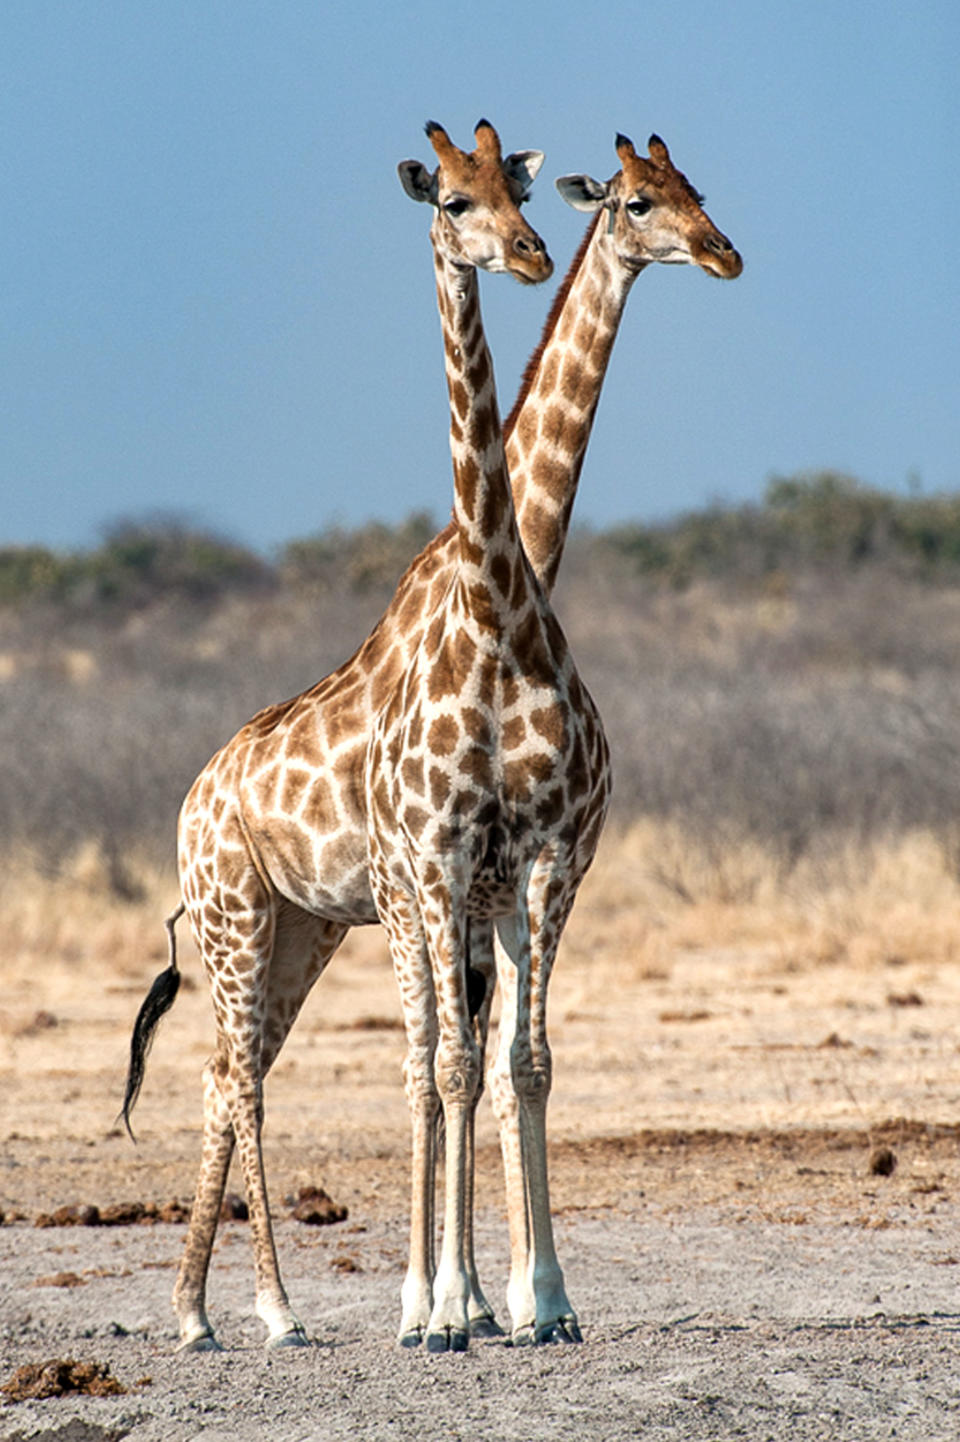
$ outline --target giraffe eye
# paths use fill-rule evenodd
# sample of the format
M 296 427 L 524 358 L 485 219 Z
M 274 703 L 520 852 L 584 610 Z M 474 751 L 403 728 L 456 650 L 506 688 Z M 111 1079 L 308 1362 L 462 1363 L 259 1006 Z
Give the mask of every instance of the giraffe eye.
M 626 203 L 626 210 L 632 215 L 638 217 L 645 215 L 652 209 L 652 201 L 645 197 L 635 197 Z
M 456 218 L 464 214 L 469 207 L 470 203 L 465 197 L 455 197 L 445 203 L 443 207 L 445 212 L 451 216 Z

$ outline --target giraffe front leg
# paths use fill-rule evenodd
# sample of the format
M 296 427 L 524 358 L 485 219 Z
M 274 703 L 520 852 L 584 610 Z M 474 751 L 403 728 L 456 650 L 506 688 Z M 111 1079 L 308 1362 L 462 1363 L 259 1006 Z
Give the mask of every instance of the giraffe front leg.
M 467 1260 L 468 1166 L 473 1163 L 469 1139 L 470 1126 L 480 1088 L 481 1052 L 474 1035 L 468 995 L 468 951 L 462 927 L 464 890 L 462 877 L 453 874 L 444 878 L 445 884 L 422 888 L 418 898 L 431 974 L 438 1037 L 434 1065 L 434 1078 L 442 1107 L 445 1135 L 445 1187 L 443 1241 L 433 1288 L 433 1305 L 426 1338 L 430 1352 L 466 1350 L 470 1337 L 469 1301 L 471 1289 Z
M 542 1049 L 537 1056 L 515 1058 L 515 1085 L 519 1098 L 520 1137 L 529 1199 L 529 1221 L 532 1244 L 528 1260 L 523 1310 L 518 1324 L 514 1318 L 514 1344 L 553 1341 L 580 1342 L 582 1338 L 578 1320 L 567 1296 L 562 1272 L 555 1249 L 549 1203 L 546 1134 L 546 1106 L 550 1084 L 549 1049 Z
M 469 1111 L 466 1137 L 465 1158 L 465 1207 L 464 1250 L 469 1286 L 468 1308 L 469 1330 L 472 1338 L 489 1339 L 504 1336 L 504 1331 L 496 1319 L 494 1309 L 487 1299 L 481 1287 L 475 1258 L 474 1231 L 475 1153 L 475 1123 L 477 1106 L 481 1092 L 481 1087 L 478 1083 L 477 1095 Z
M 434 1352 L 467 1350 L 471 1333 L 469 1306 L 471 1283 L 466 1256 L 466 1233 L 468 1166 L 472 1159 L 468 1139 L 480 1074 L 479 1052 L 468 1024 L 456 1027 L 454 1037 L 445 1037 L 444 1015 L 441 1002 L 441 1032 L 435 1067 L 437 1086 L 443 1107 L 445 1134 L 445 1196 L 443 1237 L 440 1260 L 433 1286 L 433 1306 L 427 1333 L 427 1348 Z
M 507 922 L 498 925 L 497 962 L 501 995 L 501 1011 L 497 1053 L 490 1076 L 491 1098 L 499 1129 L 505 1184 L 511 1256 L 507 1301 L 515 1337 L 529 1327 L 535 1316 L 535 1299 L 529 1273 L 531 1240 L 530 1231 L 529 1199 L 524 1168 L 519 1119 L 519 1103 L 513 1080 L 512 1047 L 517 1028 L 518 996 L 518 976 L 513 957 L 517 944 L 511 935 L 504 939 Z
M 551 1058 L 546 1036 L 546 987 L 553 956 L 532 958 L 526 914 L 498 922 L 498 961 L 503 994 L 499 1049 L 491 1082 L 495 1111 L 499 1121 L 506 1182 L 511 1244 L 511 1267 L 508 1296 L 514 1346 L 554 1340 L 579 1342 L 582 1338 L 577 1318 L 569 1301 L 554 1244 L 549 1204 L 546 1139 L 546 1109 L 551 1083 Z
M 397 1339 L 402 1347 L 418 1346 L 426 1336 L 433 1307 L 433 1281 L 435 1270 L 434 1239 L 435 1226 L 434 1215 L 437 1128 L 439 1116 L 439 1101 L 432 1078 L 433 1048 L 431 1044 L 427 1055 L 408 1056 L 404 1067 L 412 1125 L 410 1240 L 408 1266 L 401 1292 L 401 1321 Z
M 468 979 L 468 1004 L 473 1017 L 474 1034 L 479 1050 L 479 1080 L 469 1116 L 466 1143 L 465 1256 L 470 1289 L 468 1304 L 468 1313 L 471 1337 L 481 1339 L 502 1337 L 504 1333 L 481 1286 L 475 1256 L 474 1221 L 475 1184 L 475 1134 L 477 1109 L 483 1090 L 484 1061 L 496 975 L 491 924 L 473 921 L 469 924 Z
M 454 1095 L 441 1084 L 444 1110 L 446 1154 L 444 1228 L 440 1260 L 434 1280 L 432 1309 L 426 1335 L 427 1347 L 430 1352 L 463 1351 L 468 1347 L 471 1331 L 468 1305 L 471 1291 L 464 1250 L 466 1132 L 468 1127 L 469 1099 L 462 1095 Z
M 377 895 L 378 910 L 387 933 L 402 1008 L 408 1052 L 403 1065 L 405 1090 L 411 1115 L 412 1141 L 410 1229 L 408 1265 L 401 1291 L 401 1319 L 397 1340 L 402 1347 L 417 1347 L 426 1337 L 433 1305 L 433 1283 L 435 1270 L 434 1211 L 437 1131 L 440 1106 L 434 1075 L 437 1026 L 433 984 L 420 916 L 413 898 L 404 890 L 381 883 Z

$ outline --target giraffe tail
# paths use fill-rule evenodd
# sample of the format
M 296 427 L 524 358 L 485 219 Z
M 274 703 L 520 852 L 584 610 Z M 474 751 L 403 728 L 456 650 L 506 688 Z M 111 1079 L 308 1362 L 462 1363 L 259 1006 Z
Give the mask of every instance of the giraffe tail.
M 121 1116 L 132 1141 L 136 1140 L 130 1122 L 130 1115 L 139 1095 L 144 1077 L 146 1059 L 159 1021 L 174 1003 L 180 983 L 180 973 L 177 965 L 175 927 L 185 910 L 183 901 L 167 919 L 165 925 L 168 935 L 169 963 L 166 969 L 156 977 L 138 1013 L 131 1040 L 129 1064 Z

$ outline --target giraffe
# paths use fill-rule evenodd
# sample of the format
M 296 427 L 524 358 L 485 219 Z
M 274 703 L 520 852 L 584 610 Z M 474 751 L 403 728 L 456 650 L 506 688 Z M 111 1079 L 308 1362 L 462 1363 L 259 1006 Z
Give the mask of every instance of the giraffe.
M 715 278 L 734 279 L 744 268 L 740 255 L 703 210 L 703 197 L 674 165 L 664 141 L 654 133 L 648 141 L 649 158 L 638 155 L 631 140 L 619 133 L 614 144 L 621 169 L 605 184 L 583 174 L 565 175 L 555 182 L 562 197 L 578 211 L 596 212 L 548 315 L 541 342 L 528 362 L 517 398 L 505 424 L 506 452 L 521 536 L 534 570 L 548 595 L 552 593 L 561 560 L 586 448 L 613 345 L 633 283 L 651 263 L 693 264 Z
M 545 1122 L 552 1068 L 546 1026 L 547 987 L 562 929 L 599 838 L 610 795 L 609 753 L 600 717 L 576 670 L 566 640 L 525 553 L 517 526 L 490 359 L 481 322 L 476 268 L 463 266 L 447 232 L 442 186 L 431 231 L 446 358 L 457 548 L 448 590 L 370 732 L 365 778 L 371 884 L 399 983 L 408 1043 L 405 1077 L 413 1124 L 412 1262 L 402 1289 L 401 1339 L 439 1351 L 466 1349 L 473 1327 L 474 1280 L 467 1236 L 472 1182 L 472 1126 L 482 1076 L 483 1046 L 473 1024 L 489 978 L 472 965 L 471 940 L 480 929 L 492 930 L 504 1007 L 490 1089 L 501 1132 L 511 1238 L 511 1269 L 507 1295 L 515 1342 L 581 1337 L 555 1251 L 549 1206 Z M 435 1273 L 428 1243 L 438 1103 L 442 1111 L 445 1140 L 445 1191 L 442 1251 Z M 445 173 L 447 141 L 437 148 Z
M 268 1346 L 304 1345 L 306 1338 L 281 1282 L 270 1221 L 261 1152 L 262 1082 L 306 995 L 350 924 L 372 923 L 378 918 L 368 876 L 363 799 L 364 717 L 382 702 L 403 666 L 381 637 L 371 637 L 362 668 L 349 663 L 304 696 L 261 712 L 207 764 L 184 800 L 177 831 L 182 904 L 167 921 L 171 963 L 154 984 L 136 1022 L 124 1109 L 128 1125 L 153 1027 L 174 999 L 179 979 L 173 926 L 186 910 L 211 987 L 217 1030 L 216 1052 L 204 1070 L 204 1126 L 200 1173 L 174 1299 L 184 1351 L 219 1348 L 205 1309 L 206 1277 L 227 1169 L 236 1144 L 249 1205 L 256 1277 L 256 1312 L 268 1328 Z M 543 161 L 541 151 L 522 151 L 502 159 L 498 136 L 485 120 L 476 127 L 477 149 L 469 156 L 451 146 L 441 127 L 431 124 L 427 133 L 448 164 L 431 177 L 412 161 L 399 167 L 404 184 L 437 196 L 447 234 L 459 246 L 460 262 L 536 284 L 553 272 L 544 244 L 518 211 Z M 260 828 L 268 814 L 285 815 L 272 842 Z M 322 881 L 327 867 L 341 871 L 332 888 Z M 294 817 L 306 823 L 317 845 L 307 840 Z
M 236 984 L 229 974 L 230 945 L 254 944 L 271 953 L 261 1016 L 249 1018 L 231 1044 L 247 1055 L 259 1107 L 259 1088 L 308 994 L 350 927 L 378 920 L 368 874 L 363 768 L 372 724 L 446 593 L 459 540 L 452 523 L 411 564 L 379 624 L 345 665 L 296 698 L 265 709 L 225 744 L 200 773 L 183 804 L 177 836 L 184 901 L 168 921 L 170 965 L 156 980 L 137 1018 L 124 1105 L 127 1123 L 142 1081 L 145 1052 L 156 1024 L 174 1000 L 179 979 L 173 927 L 191 897 L 191 915 L 214 995 Z M 742 264 L 656 136 L 650 138 L 650 161 L 637 157 L 631 143 L 619 135 L 615 144 L 622 168 L 604 185 L 586 176 L 561 178 L 560 192 L 583 209 L 598 208 L 548 316 L 504 433 L 522 540 L 547 595 L 555 580 L 599 393 L 628 293 L 637 274 L 656 259 L 694 264 L 713 275 L 735 277 Z M 229 1055 L 221 1043 L 204 1072 L 204 1134 L 193 1218 L 174 1296 L 183 1347 L 198 1350 L 217 1347 L 205 1309 L 205 1281 L 234 1135 L 220 1083 Z M 475 1027 L 482 1038 L 492 996 L 493 948 L 491 927 L 471 924 L 471 975 L 480 975 L 484 991 Z M 272 1342 L 302 1341 L 285 1301 L 269 1312 Z M 497 1330 L 471 1264 L 471 1330 Z M 538 151 L 515 156 L 511 182 L 526 193 L 542 161 Z M 269 911 L 262 936 L 254 936 L 253 903 Z M 282 1293 L 274 1259 L 268 1269 L 274 1296 Z M 224 934 L 205 948 L 203 939 L 219 927 Z

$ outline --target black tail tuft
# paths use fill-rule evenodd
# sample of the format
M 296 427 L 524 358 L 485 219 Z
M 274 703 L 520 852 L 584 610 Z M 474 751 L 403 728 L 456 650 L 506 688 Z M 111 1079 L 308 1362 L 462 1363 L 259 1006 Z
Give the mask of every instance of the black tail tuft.
M 146 1059 L 158 1024 L 175 1000 L 180 985 L 180 973 L 177 965 L 174 925 L 185 908 L 181 905 L 166 923 L 170 946 L 170 961 L 168 967 L 156 977 L 137 1016 L 131 1040 L 129 1064 L 121 1116 L 131 1139 L 135 1141 L 130 1121 L 130 1115 L 139 1095 L 144 1077 Z

